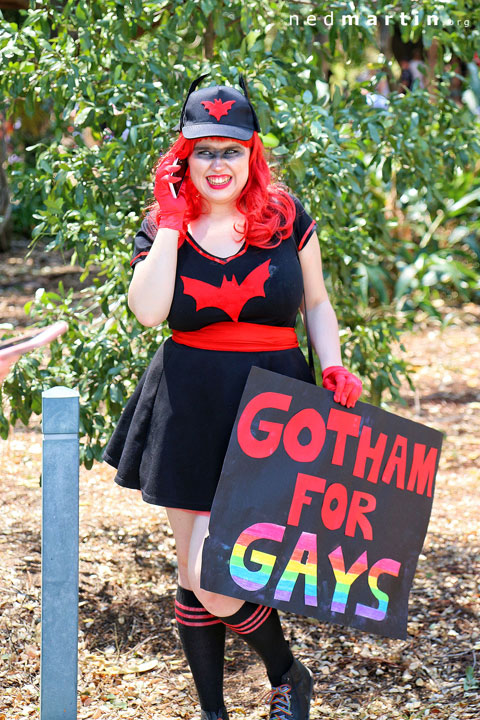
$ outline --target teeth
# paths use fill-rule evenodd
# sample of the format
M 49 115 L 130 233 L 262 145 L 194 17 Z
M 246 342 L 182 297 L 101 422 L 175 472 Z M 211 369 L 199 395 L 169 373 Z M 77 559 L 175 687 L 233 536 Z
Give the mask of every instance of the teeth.
M 230 177 L 227 178 L 222 180 L 213 179 L 212 177 L 209 177 L 208 180 L 211 184 L 218 185 L 223 185 L 228 183 L 230 179 Z

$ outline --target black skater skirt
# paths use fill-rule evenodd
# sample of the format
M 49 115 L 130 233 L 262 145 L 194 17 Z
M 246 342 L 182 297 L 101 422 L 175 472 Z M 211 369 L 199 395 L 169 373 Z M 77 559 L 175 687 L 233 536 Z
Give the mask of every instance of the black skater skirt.
M 253 352 L 220 351 L 194 348 L 175 342 L 170 338 L 161 345 L 127 404 L 104 453 L 104 460 L 118 470 L 115 480 L 120 486 L 141 490 L 144 501 L 158 505 L 200 511 L 210 511 L 239 404 L 250 369 L 255 366 L 313 383 L 309 367 L 300 349 Z

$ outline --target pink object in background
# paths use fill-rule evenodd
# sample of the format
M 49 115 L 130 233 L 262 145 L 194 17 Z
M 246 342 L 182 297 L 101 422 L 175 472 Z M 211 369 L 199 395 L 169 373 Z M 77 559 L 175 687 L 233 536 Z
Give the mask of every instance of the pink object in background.
M 32 350 L 48 344 L 68 330 L 68 325 L 65 321 L 61 321 L 39 330 L 35 335 L 21 339 L 15 340 L 15 338 L 0 344 L 0 382 L 3 381 L 8 374 L 12 365 L 24 354 Z

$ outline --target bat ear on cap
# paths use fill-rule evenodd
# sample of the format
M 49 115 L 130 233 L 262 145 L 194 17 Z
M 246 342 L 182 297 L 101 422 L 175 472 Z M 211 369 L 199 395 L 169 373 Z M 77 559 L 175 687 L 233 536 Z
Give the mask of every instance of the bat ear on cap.
M 183 126 L 184 114 L 185 108 L 187 103 L 190 96 L 201 82 L 204 78 L 208 77 L 209 73 L 205 73 L 200 76 L 194 80 L 191 84 L 189 89 L 181 111 L 180 119 L 176 126 L 174 127 L 174 131 L 180 132 Z
M 239 83 L 244 93 L 244 94 L 248 101 L 249 100 L 249 96 L 246 83 L 243 75 L 241 73 L 239 76 Z
M 253 115 L 254 126 L 255 130 L 259 133 L 261 132 L 259 122 L 257 116 L 253 107 L 250 100 L 247 88 L 247 85 L 244 77 L 241 73 L 239 76 L 239 84 L 247 100 Z

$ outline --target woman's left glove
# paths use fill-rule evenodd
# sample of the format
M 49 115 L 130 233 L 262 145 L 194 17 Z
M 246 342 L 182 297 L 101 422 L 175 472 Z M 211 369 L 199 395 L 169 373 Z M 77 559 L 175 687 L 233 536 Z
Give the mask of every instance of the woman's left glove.
M 323 385 L 324 389 L 335 391 L 334 400 L 347 407 L 352 408 L 361 395 L 362 389 L 362 384 L 361 380 L 342 366 L 331 366 L 322 371 Z

